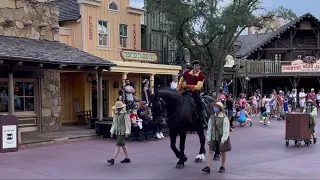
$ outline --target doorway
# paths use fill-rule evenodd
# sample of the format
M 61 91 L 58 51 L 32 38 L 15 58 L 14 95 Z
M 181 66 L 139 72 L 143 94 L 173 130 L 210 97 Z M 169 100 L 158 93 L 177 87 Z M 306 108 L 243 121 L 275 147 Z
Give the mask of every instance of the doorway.
M 108 86 L 108 82 L 107 80 L 103 80 L 102 83 L 102 88 L 103 110 L 103 117 L 107 117 L 108 111 L 108 98 L 107 94 Z M 97 83 L 95 80 L 92 84 L 92 113 L 93 117 L 97 118 L 97 111 L 98 113 L 97 104 Z

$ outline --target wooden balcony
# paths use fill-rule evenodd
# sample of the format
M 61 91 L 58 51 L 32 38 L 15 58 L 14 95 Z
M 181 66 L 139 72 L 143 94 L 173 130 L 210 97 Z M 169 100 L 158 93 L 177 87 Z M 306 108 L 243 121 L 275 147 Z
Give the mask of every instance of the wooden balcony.
M 279 76 L 277 75 L 281 74 L 281 65 L 288 65 L 291 63 L 288 61 L 283 61 L 263 60 L 259 60 L 261 61 L 253 60 L 236 60 L 236 63 L 239 64 L 239 67 L 242 66 L 244 67 L 240 69 L 239 68 L 238 75 L 241 76 L 248 74 L 248 76 Z

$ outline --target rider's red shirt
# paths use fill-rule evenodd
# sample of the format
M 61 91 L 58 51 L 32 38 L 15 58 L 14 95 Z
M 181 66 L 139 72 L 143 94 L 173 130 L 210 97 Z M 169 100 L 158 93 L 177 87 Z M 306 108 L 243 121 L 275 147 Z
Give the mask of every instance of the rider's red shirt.
M 197 85 L 198 81 L 204 81 L 205 79 L 205 75 L 201 72 L 199 72 L 194 75 L 193 74 L 193 70 L 191 70 L 184 72 L 183 77 L 183 78 L 187 85 Z

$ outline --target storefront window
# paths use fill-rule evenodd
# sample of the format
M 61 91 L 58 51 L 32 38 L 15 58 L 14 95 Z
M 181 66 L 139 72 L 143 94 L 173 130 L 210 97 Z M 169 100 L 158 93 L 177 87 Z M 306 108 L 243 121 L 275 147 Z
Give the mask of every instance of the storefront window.
M 32 82 L 14 82 L 14 105 L 15 111 L 19 112 L 24 111 L 34 111 L 34 104 L 35 100 L 34 93 L 34 83 Z M 7 112 L 8 110 L 8 83 L 6 82 L 0 82 L 0 92 L 1 90 L 0 97 L 0 112 Z
M 7 82 L 0 82 L 0 112 L 7 112 L 8 110 L 8 89 Z

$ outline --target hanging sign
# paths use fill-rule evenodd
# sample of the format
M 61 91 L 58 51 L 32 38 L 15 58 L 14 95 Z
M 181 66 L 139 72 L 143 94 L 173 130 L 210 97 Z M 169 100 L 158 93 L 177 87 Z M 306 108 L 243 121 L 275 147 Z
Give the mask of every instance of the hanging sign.
M 123 60 L 132 61 L 149 62 L 157 62 L 158 60 L 158 55 L 156 53 L 152 52 L 141 51 L 133 50 L 124 50 L 121 52 L 121 56 Z
M 5 125 L 3 126 L 2 127 L 2 148 L 5 149 L 17 148 L 17 136 L 16 138 L 17 132 L 17 125 Z
M 296 60 L 291 62 L 291 65 L 282 65 L 281 68 L 281 72 L 287 73 L 302 72 L 320 72 L 320 60 L 314 60 L 310 62 L 311 61 L 300 60 Z

